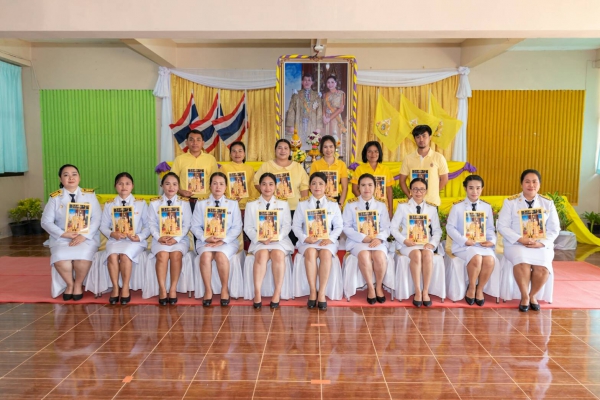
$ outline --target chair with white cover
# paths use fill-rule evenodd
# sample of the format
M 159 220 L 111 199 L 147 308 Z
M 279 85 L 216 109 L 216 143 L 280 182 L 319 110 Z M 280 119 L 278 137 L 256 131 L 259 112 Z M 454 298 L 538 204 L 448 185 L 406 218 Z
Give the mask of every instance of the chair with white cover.
M 253 253 L 248 253 L 244 261 L 243 276 L 243 287 L 244 299 L 249 300 L 254 299 L 254 285 L 253 270 L 255 257 Z M 285 266 L 283 283 L 281 291 L 280 299 L 287 300 L 293 298 L 292 266 L 292 260 L 291 255 L 285 255 Z M 266 272 L 261 288 L 261 297 L 272 297 L 275 287 L 271 264 L 273 262 L 269 259 L 267 263 Z
M 514 277 L 513 270 L 514 265 L 505 257 L 502 257 L 500 264 L 501 275 L 500 296 L 504 302 L 516 299 L 521 299 L 521 294 Z M 553 299 L 554 277 L 554 273 L 550 273 L 547 281 L 545 284 L 536 295 L 537 301 L 542 300 L 552 304 Z
M 308 296 L 310 293 L 310 288 L 308 282 L 305 265 L 305 259 L 302 254 L 298 253 L 295 256 L 293 266 L 293 298 L 297 297 Z M 341 263 L 337 254 L 332 256 L 332 263 L 326 290 L 326 296 L 331 300 L 341 300 L 343 297 L 343 285 Z M 317 291 L 319 288 L 319 277 L 317 273 Z M 317 265 L 320 265 L 320 259 L 317 257 Z
M 97 252 L 93 260 L 92 265 L 88 274 L 88 284 L 85 289 L 93 293 L 99 298 L 104 293 L 108 292 L 112 290 L 112 283 L 107 265 L 107 261 L 108 255 L 105 249 Z M 144 269 L 148 259 L 149 254 L 147 251 L 143 251 L 139 256 L 139 263 L 132 263 L 132 268 L 130 280 L 130 290 L 139 290 L 143 289 L 144 283 L 145 273 Z M 119 286 L 122 287 L 122 278 L 119 274 Z
M 354 296 L 358 290 L 364 290 L 367 288 L 367 284 L 360 270 L 358 263 L 358 258 L 354 256 L 348 251 L 345 256 L 342 270 L 344 295 L 349 302 L 351 297 Z M 395 294 L 395 271 L 393 255 L 387 252 L 387 267 L 383 282 L 383 288 L 391 294 L 391 298 L 393 301 Z M 375 275 L 373 272 L 373 282 L 375 285 Z
M 235 299 L 243 297 L 244 291 L 243 292 L 244 287 L 242 267 L 246 258 L 246 254 L 243 248 L 230 259 L 230 267 L 228 285 L 230 298 L 235 298 Z M 198 299 L 204 298 L 205 293 L 205 286 L 200 271 L 200 256 L 198 255 L 194 257 L 193 272 L 195 298 Z M 213 294 L 220 294 L 222 289 L 221 281 L 218 272 L 216 261 L 213 259 L 212 263 L 211 278 L 211 286 Z
M 193 265 L 194 259 L 196 255 L 195 251 L 190 251 L 183 257 L 182 264 L 182 268 L 179 280 L 177 286 L 177 292 L 182 293 L 188 293 L 188 296 L 191 297 L 191 293 L 194 289 Z M 144 269 L 144 280 L 142 290 L 142 298 L 147 299 L 159 295 L 159 288 L 155 266 L 156 262 L 156 257 L 149 255 Z M 166 287 L 169 288 L 170 284 L 170 260 L 167 270 Z
M 394 257 L 395 265 L 396 277 L 395 284 L 395 296 L 400 302 L 415 294 L 415 288 L 410 269 L 410 261 L 409 257 L 403 255 L 397 250 Z M 446 289 L 446 280 L 443 255 L 438 254 L 434 254 L 433 259 L 433 269 L 429 289 L 429 294 L 440 297 L 442 304 L 447 296 Z M 421 287 L 423 286 L 422 277 L 421 278 Z
M 54 299 L 59 296 L 66 290 L 67 286 L 66 282 L 64 280 L 54 266 L 53 264 L 51 267 L 51 295 Z M 91 291 L 87 287 L 87 283 L 89 275 L 89 272 L 83 281 L 84 291 Z M 75 272 L 73 269 L 73 277 L 75 280 Z

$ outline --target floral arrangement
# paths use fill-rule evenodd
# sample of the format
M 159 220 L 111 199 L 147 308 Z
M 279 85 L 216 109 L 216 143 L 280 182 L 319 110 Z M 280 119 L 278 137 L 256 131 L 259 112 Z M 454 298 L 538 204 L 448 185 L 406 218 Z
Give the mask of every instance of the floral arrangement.
M 316 132 L 313 132 L 309 134 L 307 138 L 306 143 L 310 145 L 314 148 L 318 147 L 321 138 L 320 134 Z
M 307 156 L 305 152 L 304 151 L 299 149 L 292 153 L 292 160 L 296 162 L 300 163 L 304 162 Z

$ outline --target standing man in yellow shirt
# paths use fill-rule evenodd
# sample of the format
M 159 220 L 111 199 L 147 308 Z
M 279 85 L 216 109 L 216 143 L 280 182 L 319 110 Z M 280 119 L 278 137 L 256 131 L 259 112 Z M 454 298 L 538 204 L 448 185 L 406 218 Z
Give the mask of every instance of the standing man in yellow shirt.
M 187 135 L 187 139 L 188 152 L 180 155 L 175 158 L 172 166 L 171 171 L 178 175 L 182 181 L 186 182 L 186 184 L 181 186 L 177 193 L 181 196 L 189 198 L 192 212 L 198 199 L 208 198 L 208 194 L 194 194 L 188 190 L 181 189 L 181 187 L 188 188 L 187 184 L 188 169 L 204 169 L 204 187 L 207 188 L 206 181 L 210 178 L 213 173 L 218 171 L 218 166 L 215 158 L 211 155 L 203 151 L 204 142 L 203 137 L 201 132 L 197 130 L 191 130 Z
M 400 174 L 400 184 L 403 191 L 410 199 L 411 193 L 407 186 L 406 179 L 410 176 L 413 169 L 428 170 L 428 188 L 425 200 L 430 202 L 438 206 L 441 204 L 440 191 L 444 189 L 448 181 L 448 167 L 447 162 L 442 154 L 432 150 L 430 146 L 432 131 L 428 125 L 418 125 L 413 130 L 412 134 L 418 149 L 413 153 L 406 155 L 402 163 Z

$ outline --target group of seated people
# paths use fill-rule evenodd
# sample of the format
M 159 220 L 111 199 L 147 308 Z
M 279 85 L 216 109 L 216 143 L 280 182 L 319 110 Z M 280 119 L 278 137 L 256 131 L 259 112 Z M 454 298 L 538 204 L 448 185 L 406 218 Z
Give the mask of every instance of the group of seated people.
M 189 231 L 193 232 L 200 271 L 206 290 L 202 304 L 209 307 L 212 301 L 211 276 L 214 260 L 222 286 L 220 306 L 230 305 L 228 283 L 231 258 L 241 250 L 239 238 L 243 231 L 250 241 L 249 252 L 253 254 L 254 308 L 262 307 L 261 288 L 270 260 L 275 289 L 269 306 L 278 309 L 286 265 L 285 259 L 296 251 L 303 256 L 310 292 L 307 303 L 308 308 L 327 309 L 326 289 L 333 260 L 337 255 L 340 235 L 345 234 L 345 250 L 355 256 L 367 286 L 367 303 L 372 304 L 386 302 L 383 282 L 387 267 L 387 253 L 396 251 L 410 259 L 410 269 L 415 289 L 413 304 L 417 307 L 432 305 L 429 289 L 433 267 L 433 257 L 438 248 L 442 233 L 436 204 L 427 200 L 432 178 L 436 178 L 434 198 L 439 199 L 439 190 L 447 181 L 447 174 L 429 173 L 429 179 L 413 178 L 407 188 L 408 199 L 400 201 L 392 218 L 392 202 L 378 196 L 376 176 L 381 175 L 381 147 L 376 142 L 363 148 L 363 164 L 357 168 L 352 190 L 357 196 L 346 201 L 348 178 L 346 166 L 335 157 L 336 143 L 332 136 L 321 139 L 322 158 L 312 164 L 310 178 L 300 164 L 290 161 L 291 147 L 287 140 L 281 138 L 275 145 L 276 160 L 263 163 L 257 174 L 245 163 L 245 146 L 239 141 L 230 146 L 231 163 L 217 167 L 213 157 L 202 151 L 203 142 L 200 132 L 192 131 L 188 136 L 189 151 L 175 160 L 172 170 L 164 175 L 161 182 L 163 195 L 151 200 L 149 205 L 133 196 L 134 180 L 130 173 L 122 172 L 115 177 L 116 199 L 106 203 L 102 212 L 93 190 L 79 188 L 80 176 L 76 166 L 68 164 L 59 169 L 60 189 L 51 194 L 42 216 L 42 226 L 50 235 L 51 262 L 67 285 L 63 300 L 80 300 L 83 296 L 83 283 L 100 244 L 100 232 L 108 238 L 106 249 L 108 256 L 106 263 L 113 286 L 109 302 L 127 304 L 131 298 L 129 283 L 133 264 L 147 247 L 148 239 L 152 235 L 151 253 L 156 259 L 155 266 L 159 289 L 159 305 L 177 304 L 176 290 L 182 267 L 182 260 L 190 248 Z M 514 276 L 521 293 L 520 311 L 540 310 L 536 295 L 552 273 L 553 243 L 559 231 L 558 217 L 553 201 L 538 193 L 541 181 L 540 172 L 526 169 L 521 176 L 522 193 L 506 199 L 497 221 L 497 229 L 504 239 L 504 255 L 514 266 Z M 448 236 L 452 239 L 452 253 L 465 261 L 469 280 L 465 301 L 470 305 L 484 306 L 483 289 L 495 266 L 494 255 L 496 232 L 491 206 L 480 198 L 484 183 L 480 176 L 470 175 L 463 182 L 468 197 L 453 204 L 446 226 Z M 64 229 L 69 202 L 89 204 L 92 210 L 87 233 L 70 232 Z M 188 168 L 197 168 L 200 161 L 207 174 L 209 194 L 201 198 L 181 187 L 180 176 Z M 246 171 L 258 195 L 243 199 L 227 196 L 228 177 L 225 172 Z M 520 209 L 542 208 L 545 238 L 540 239 L 523 231 Z M 476 240 L 464 231 L 464 211 L 485 212 L 485 240 Z M 178 235 L 166 235 L 160 224 L 161 206 L 180 206 Z M 133 206 L 134 232 L 114 228 L 112 208 Z M 205 217 L 206 207 L 226 208 L 225 236 L 216 235 Z M 314 237 L 315 228 L 307 223 L 306 210 L 321 210 L 319 220 L 326 215 L 328 238 Z M 281 170 L 289 171 L 295 198 L 278 196 L 276 172 Z M 417 127 L 414 134 L 421 160 L 432 155 L 428 140 L 432 131 Z M 327 196 L 328 179 L 323 171 L 329 168 L 340 170 L 338 198 Z M 268 224 L 257 219 L 259 211 L 279 211 L 274 236 L 263 234 Z M 170 286 L 165 285 L 170 268 Z M 420 215 L 428 216 L 419 224 Z M 426 244 L 420 237 L 427 236 Z

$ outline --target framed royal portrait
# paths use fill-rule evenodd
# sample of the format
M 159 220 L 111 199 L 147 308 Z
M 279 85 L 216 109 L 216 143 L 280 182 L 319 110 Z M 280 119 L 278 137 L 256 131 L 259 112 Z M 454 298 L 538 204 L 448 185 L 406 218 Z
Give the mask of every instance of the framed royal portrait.
M 375 175 L 375 188 L 374 197 L 378 199 L 382 199 L 385 200 L 386 198 L 386 178 L 385 176 Z
M 186 177 L 186 189 L 194 194 L 206 194 L 206 174 L 204 169 L 193 169 L 191 168 L 187 170 Z
M 543 208 L 529 208 L 527 209 L 523 209 L 519 211 L 521 217 L 520 221 L 521 229 L 522 236 L 526 238 L 537 239 L 546 239 L 546 232 Z
M 276 193 L 277 197 L 290 198 L 294 197 L 294 193 L 291 175 L 289 172 L 283 172 L 279 173 L 275 173 L 276 181 Z
M 268 240 L 275 241 L 280 241 L 279 228 L 279 210 L 257 210 L 258 241 L 264 241 Z
M 357 221 L 358 231 L 363 234 L 367 236 L 374 237 L 379 234 L 379 225 L 378 210 L 363 210 L 361 211 L 357 211 Z
M 325 195 L 331 197 L 335 198 L 340 195 L 339 190 L 339 184 L 338 175 L 337 171 L 329 170 L 324 170 L 319 172 L 321 172 L 325 174 L 327 178 L 326 182 Z
M 357 65 L 354 56 L 329 56 L 320 58 L 301 55 L 288 55 L 280 57 L 278 61 L 276 91 L 276 125 L 277 138 L 284 138 L 293 141 L 294 129 L 298 134 L 302 150 L 311 150 L 311 145 L 307 143 L 308 135 L 317 131 L 321 136 L 332 135 L 338 143 L 337 147 L 340 158 L 347 163 L 353 162 L 356 156 L 356 99 Z
M 159 215 L 160 219 L 159 224 L 160 236 L 170 236 L 174 237 L 178 236 L 182 236 L 183 231 L 182 228 L 182 211 L 180 206 L 161 206 L 159 209 Z
M 429 170 L 427 169 L 412 169 L 411 172 L 410 181 L 415 180 L 413 179 L 419 178 L 424 179 L 428 184 L 428 178 Z
M 429 233 L 428 226 L 429 228 L 428 214 L 409 214 L 407 218 L 408 218 L 408 239 L 413 241 L 416 245 L 423 245 L 429 243 Z
M 66 215 L 65 226 L 65 232 L 72 232 L 82 234 L 86 234 L 90 232 L 89 228 L 91 215 L 91 205 L 88 203 L 68 203 Z
M 133 213 L 133 206 L 120 206 L 116 207 L 113 207 L 112 212 L 113 232 L 122 233 L 128 235 L 134 235 L 135 233 Z
M 312 209 L 310 210 L 306 210 L 305 215 L 305 219 L 307 234 L 310 237 L 321 240 L 322 239 L 329 239 L 329 233 L 327 217 L 327 209 Z
M 247 185 L 246 172 L 242 171 L 240 172 L 231 172 L 227 173 L 229 182 L 228 187 L 229 196 L 232 198 L 237 199 L 247 198 L 249 197 L 249 193 Z
M 481 211 L 464 211 L 463 230 L 463 235 L 468 239 L 472 240 L 477 243 L 482 243 L 486 241 L 486 217 L 485 212 Z
M 204 238 L 213 237 L 219 239 L 224 239 L 226 236 L 226 224 L 227 208 L 223 207 L 207 207 L 205 211 L 204 222 L 205 222 L 204 231 Z

